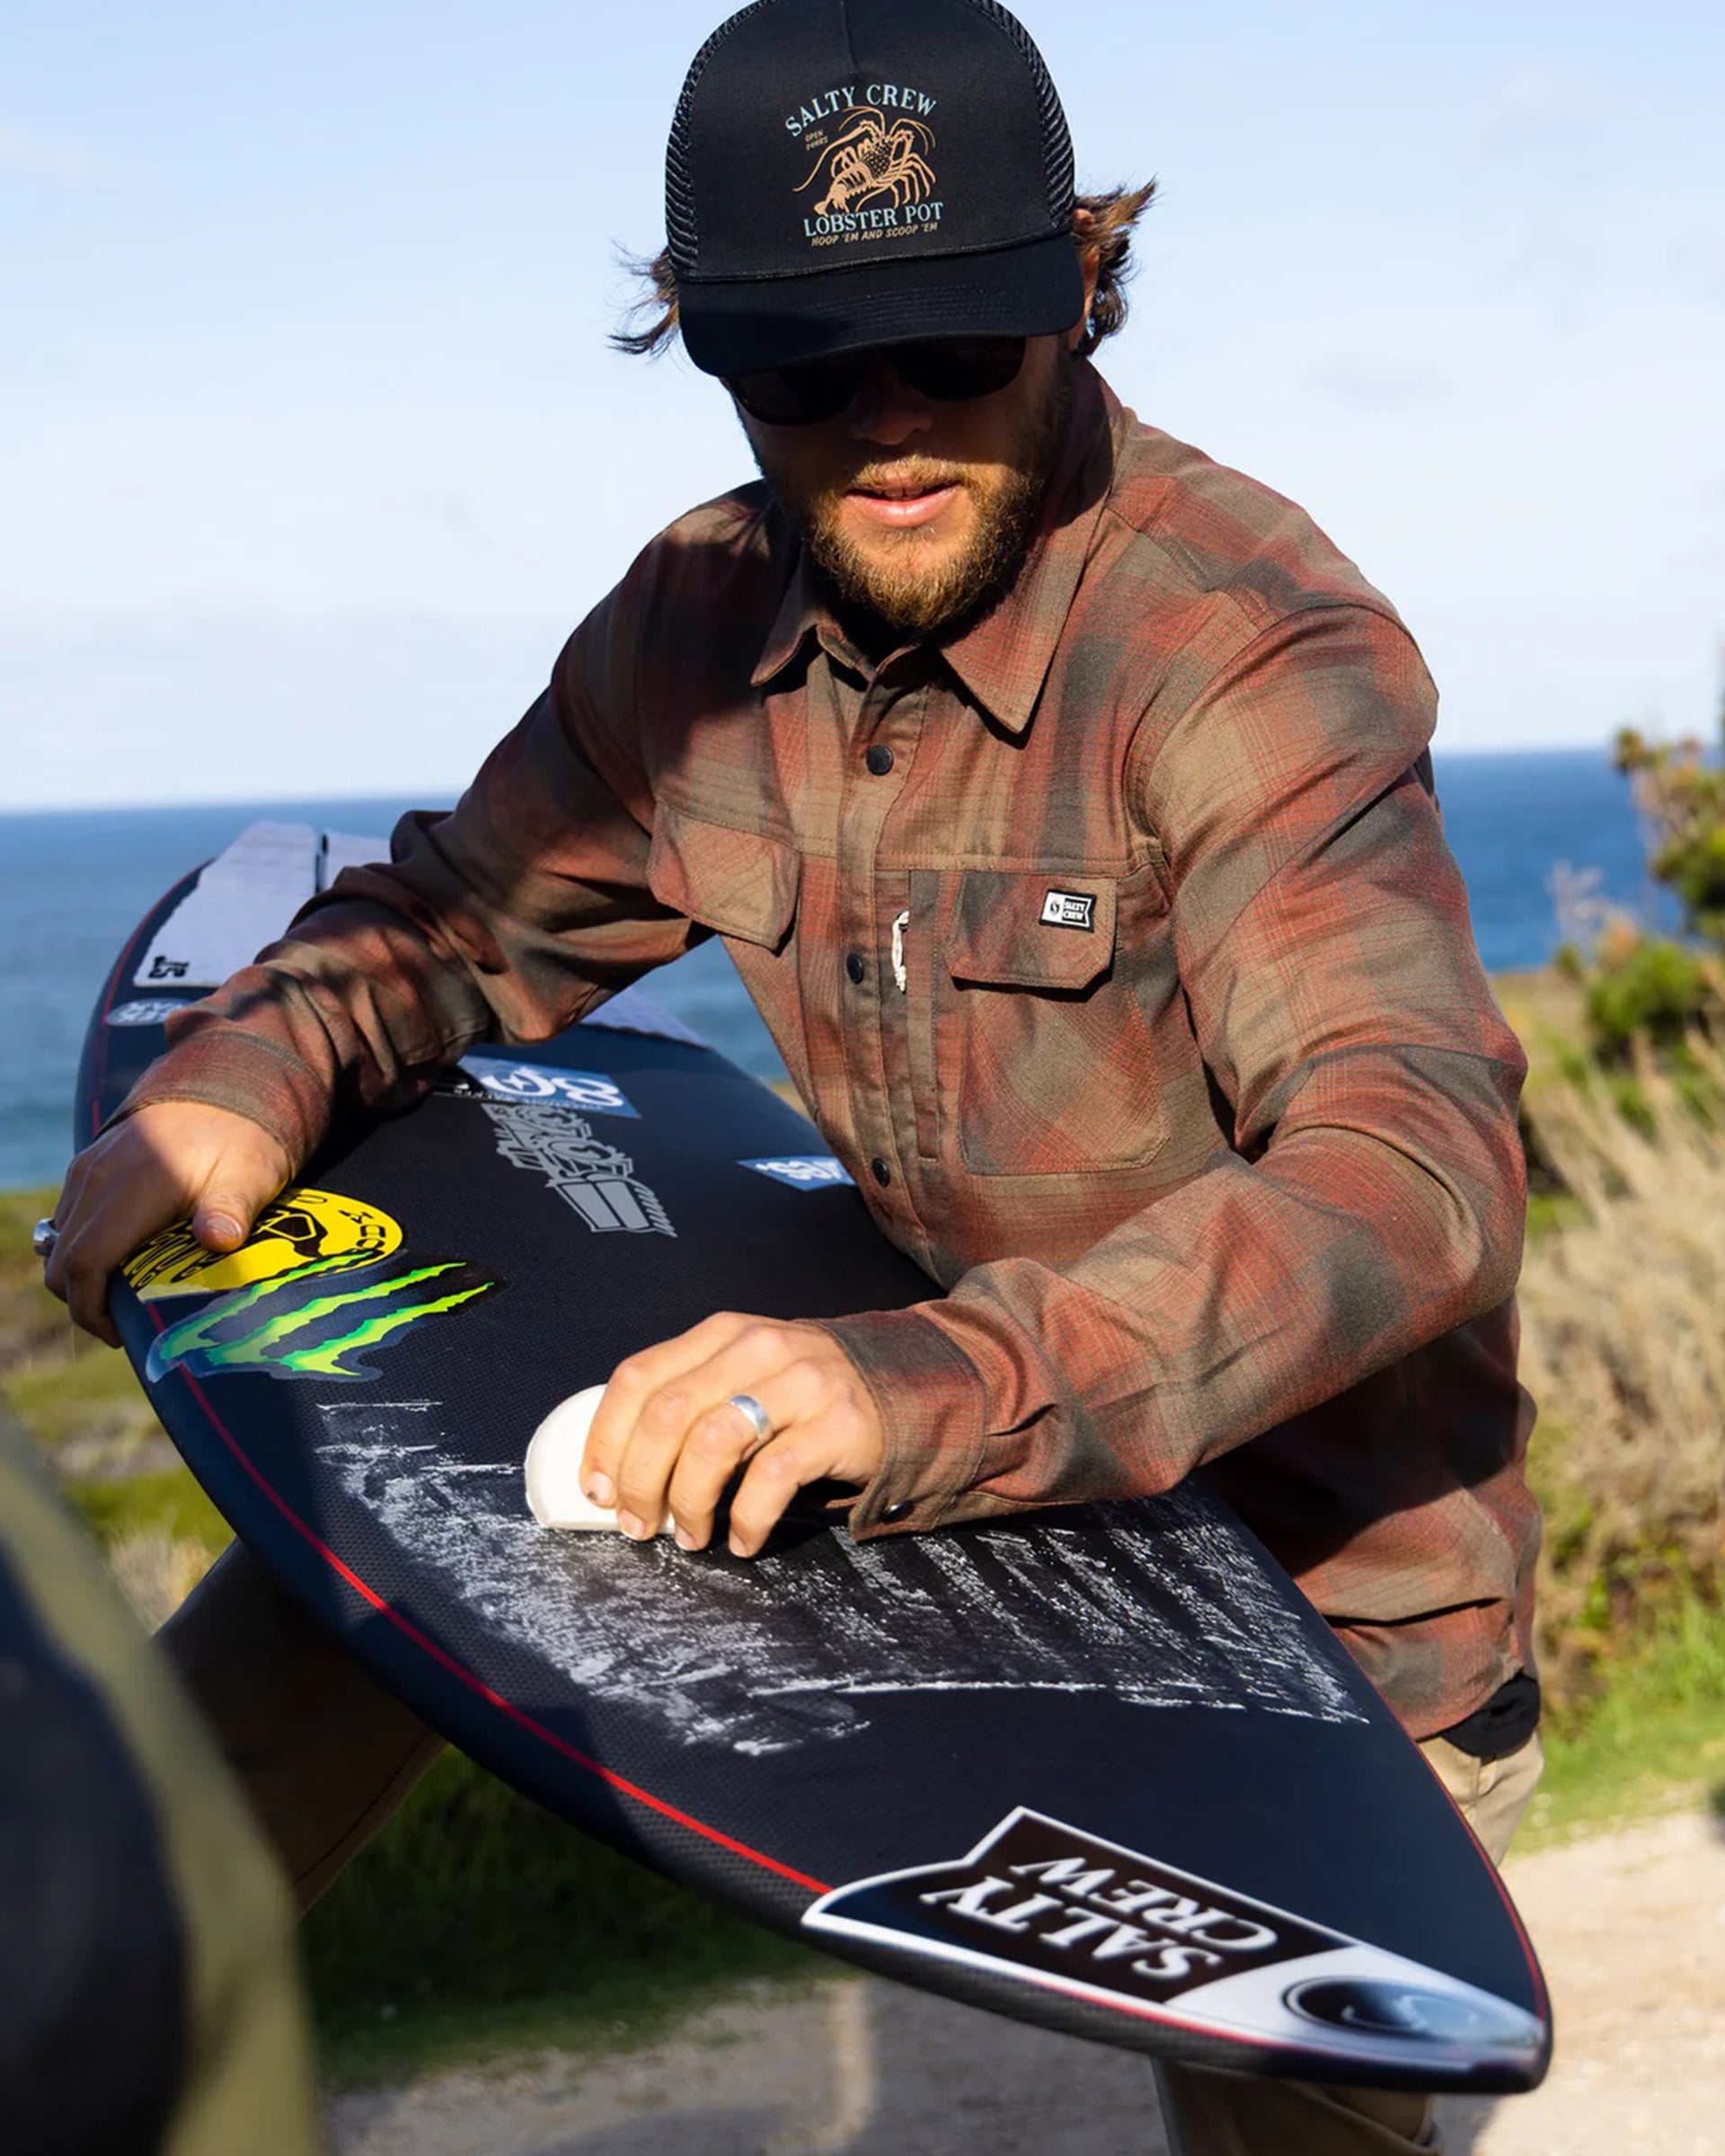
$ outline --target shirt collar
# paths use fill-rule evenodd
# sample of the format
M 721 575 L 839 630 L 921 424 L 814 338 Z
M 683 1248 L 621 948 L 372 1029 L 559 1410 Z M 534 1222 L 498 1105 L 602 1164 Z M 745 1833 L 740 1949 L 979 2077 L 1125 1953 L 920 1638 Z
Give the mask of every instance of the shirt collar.
M 772 626 L 750 677 L 752 688 L 761 689 L 796 658 L 809 639 L 817 638 L 830 654 L 839 656 L 854 664 L 812 583 L 807 551 L 800 543 L 795 543 L 792 572 Z
M 1022 568 L 1004 596 L 980 621 L 953 639 L 933 642 L 972 699 L 1011 734 L 1026 732 L 1067 618 L 1111 484 L 1113 455 L 1112 424 L 1119 407 L 1090 365 L 1078 363 L 1066 439 L 1048 489 L 1041 525 Z M 805 549 L 799 544 L 792 574 L 750 681 L 757 690 L 789 666 L 811 636 L 841 662 L 855 667 L 857 659 L 814 588 Z

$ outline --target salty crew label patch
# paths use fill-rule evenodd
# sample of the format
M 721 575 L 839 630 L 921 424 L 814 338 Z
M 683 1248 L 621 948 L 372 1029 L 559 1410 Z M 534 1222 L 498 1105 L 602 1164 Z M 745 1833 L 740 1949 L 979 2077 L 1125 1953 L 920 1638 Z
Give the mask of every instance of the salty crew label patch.
M 1039 918 L 1043 924 L 1093 932 L 1094 895 L 1050 888 L 1046 894 Z

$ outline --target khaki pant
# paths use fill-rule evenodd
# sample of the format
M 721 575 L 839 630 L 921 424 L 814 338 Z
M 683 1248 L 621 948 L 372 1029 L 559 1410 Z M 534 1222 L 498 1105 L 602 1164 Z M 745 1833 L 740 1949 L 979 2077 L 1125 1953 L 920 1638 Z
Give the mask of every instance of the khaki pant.
M 301 1911 L 309 1907 L 392 1814 L 441 1748 L 444 1741 L 310 1623 L 244 1547 L 235 1542 L 157 1637 L 208 1718 L 283 1861 Z M 1183 2065 L 1157 2067 L 1165 2121 L 1177 2156 L 1388 2156 L 1432 2148 L 1429 2103 L 1420 2094 L 1317 2087 Z M 1543 1763 L 1537 1736 L 1508 1760 L 1482 1763 L 1438 1738 L 1421 1748 L 1494 1860 L 1500 1860 L 1538 1779 Z
M 306 1618 L 244 1545 L 235 1541 L 155 1637 L 198 1702 L 284 1866 L 300 1913 L 309 1908 L 392 1815 L 445 1743 Z

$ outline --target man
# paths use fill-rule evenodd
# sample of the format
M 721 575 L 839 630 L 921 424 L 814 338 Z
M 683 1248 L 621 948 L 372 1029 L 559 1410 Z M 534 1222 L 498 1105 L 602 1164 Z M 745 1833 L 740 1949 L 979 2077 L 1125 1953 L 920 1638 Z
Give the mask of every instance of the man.
M 406 818 L 389 868 L 348 874 L 254 967 L 174 1023 L 172 1048 L 69 1178 L 49 1280 L 103 1338 L 105 1277 L 129 1246 L 187 1209 L 210 1247 L 228 1248 L 344 1105 L 405 1102 L 476 1039 L 544 1038 L 705 932 L 722 934 L 809 1108 L 887 1233 L 949 1290 L 916 1309 L 794 1326 L 727 1312 L 624 1364 L 608 1386 L 583 1467 L 590 1495 L 644 1536 L 669 1512 L 684 1546 L 702 1547 L 732 1480 L 731 1546 L 752 1555 L 798 1486 L 827 1476 L 854 1483 L 854 1535 L 1158 1489 L 1204 1465 L 1333 1623 L 1499 1851 L 1538 1772 L 1528 1639 L 1535 1516 L 1520 1471 L 1530 1415 L 1513 1373 L 1524 1183 L 1514 1110 L 1524 1066 L 1481 972 L 1429 789 L 1430 681 L 1393 609 L 1295 508 L 1124 412 L 1086 359 L 1112 326 L 1135 197 L 1078 204 L 1060 103 L 1028 36 L 993 0 L 765 0 L 725 23 L 694 60 L 673 126 L 653 347 L 677 324 L 694 365 L 726 383 L 764 477 L 662 535 L 574 634 L 542 697 L 448 818 Z M 179 1648 L 310 1895 L 382 1817 L 432 1740 L 293 1621 L 237 1559 L 181 1621 Z M 1163 2082 L 1184 2147 L 1364 2150 L 1429 2145 L 1417 2099 L 1306 2090 L 1183 2070 Z M 249 1656 L 321 1657 L 288 1727 L 228 1642 L 243 1628 Z

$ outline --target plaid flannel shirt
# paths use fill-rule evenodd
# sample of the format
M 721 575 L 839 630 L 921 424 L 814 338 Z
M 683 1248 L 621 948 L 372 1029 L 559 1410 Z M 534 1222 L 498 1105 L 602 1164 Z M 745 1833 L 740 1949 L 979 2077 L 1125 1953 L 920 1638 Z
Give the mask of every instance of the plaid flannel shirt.
M 305 1157 L 339 1094 L 399 1103 L 477 1040 L 543 1038 L 712 932 L 722 936 L 810 1111 L 885 1232 L 949 1291 L 915 1308 L 832 1322 L 880 1409 L 886 1460 L 851 1516 L 857 1535 L 1164 1489 L 1200 1465 L 1289 1569 L 1418 1736 L 1455 1723 L 1529 1658 L 1535 1512 L 1522 1473 L 1532 1409 L 1514 1374 L 1525 1186 L 1515 1114 L 1524 1061 L 1489 992 L 1431 791 L 1432 684 L 1395 611 L 1294 505 L 1135 420 L 1082 364 L 1066 446 L 1032 553 L 1007 597 L 981 622 L 869 660 L 819 604 L 793 532 L 758 484 L 693 511 L 653 543 L 569 641 L 548 687 L 448 816 L 404 818 L 389 868 L 347 872 L 253 968 L 173 1021 L 172 1047 L 129 1102 L 191 1097 L 244 1110 Z

